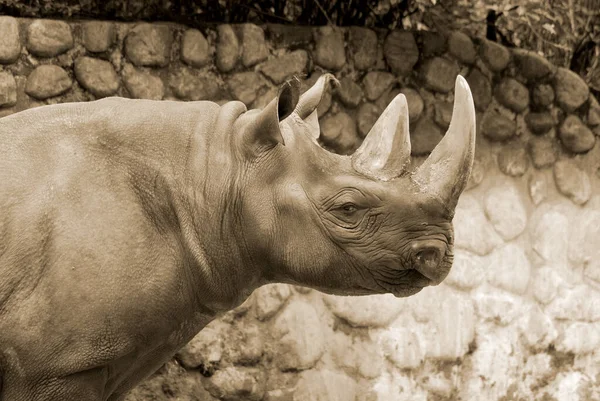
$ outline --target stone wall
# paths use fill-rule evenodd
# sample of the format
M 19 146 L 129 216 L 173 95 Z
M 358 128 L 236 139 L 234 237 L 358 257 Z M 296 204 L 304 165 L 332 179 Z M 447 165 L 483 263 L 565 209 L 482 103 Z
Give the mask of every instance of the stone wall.
M 323 145 L 341 153 L 352 153 L 394 94 L 405 93 L 409 103 L 413 152 L 416 160 L 429 153 L 449 125 L 454 77 L 461 72 L 471 85 L 478 114 L 477 154 L 472 179 L 456 211 L 456 261 L 446 282 L 407 299 L 379 296 L 350 298 L 327 296 L 309 289 L 283 285 L 266 286 L 256 291 L 245 304 L 210 325 L 155 375 L 135 390 L 127 400 L 394 400 L 539 400 L 600 401 L 600 144 L 600 106 L 579 77 L 533 53 L 471 38 L 458 32 L 443 35 L 429 32 L 375 31 L 362 28 L 343 29 L 245 25 L 208 27 L 201 31 L 170 24 L 130 24 L 28 20 L 0 16 L 0 116 L 43 104 L 88 100 L 111 95 L 156 99 L 238 99 L 252 107 L 261 107 L 275 96 L 277 85 L 296 74 L 312 85 L 323 70 L 334 71 L 342 87 L 320 105 Z

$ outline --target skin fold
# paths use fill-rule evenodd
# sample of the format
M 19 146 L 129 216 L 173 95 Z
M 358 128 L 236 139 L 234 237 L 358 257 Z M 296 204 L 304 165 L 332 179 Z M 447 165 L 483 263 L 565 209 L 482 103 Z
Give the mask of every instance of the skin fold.
M 286 82 L 275 99 L 263 110 L 247 110 L 243 103 L 179 102 L 108 98 L 92 102 L 63 104 L 34 108 L 0 119 L 0 383 L 0 401 L 121 400 L 129 390 L 156 370 L 209 322 L 242 303 L 257 287 L 276 282 L 307 286 L 330 294 L 357 295 L 390 293 L 403 298 L 444 280 L 452 265 L 454 207 L 470 173 L 474 147 L 474 113 L 471 95 L 462 76 L 457 79 L 456 119 L 440 145 L 417 171 L 406 170 L 408 116 L 404 98 L 396 99 L 369 135 L 369 141 L 354 156 L 340 156 L 322 149 L 317 142 L 319 131 L 316 109 L 324 92 L 336 83 L 328 73 L 300 97 L 297 81 Z

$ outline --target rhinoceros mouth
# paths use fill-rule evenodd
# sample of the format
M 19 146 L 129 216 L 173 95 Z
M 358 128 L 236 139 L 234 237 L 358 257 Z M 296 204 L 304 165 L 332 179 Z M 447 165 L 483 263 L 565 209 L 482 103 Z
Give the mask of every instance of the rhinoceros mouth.
M 414 269 L 408 269 L 406 270 L 397 270 L 393 276 L 390 276 L 389 273 L 384 275 L 380 273 L 375 278 L 375 280 L 381 289 L 386 293 L 390 293 L 397 297 L 405 297 L 413 295 L 419 292 L 424 288 L 431 285 L 431 280 L 416 270 Z

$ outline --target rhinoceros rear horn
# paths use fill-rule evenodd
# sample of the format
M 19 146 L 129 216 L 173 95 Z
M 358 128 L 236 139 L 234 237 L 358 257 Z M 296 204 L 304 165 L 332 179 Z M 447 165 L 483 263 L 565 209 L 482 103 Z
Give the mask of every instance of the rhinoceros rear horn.
M 460 196 L 466 185 L 470 175 L 474 158 L 475 148 L 476 125 L 474 104 L 470 89 L 466 81 L 462 76 L 458 76 L 455 85 L 455 97 L 452 118 L 448 131 L 427 159 L 412 176 L 413 181 L 420 187 L 423 192 L 433 195 L 442 201 L 448 210 L 454 210 Z

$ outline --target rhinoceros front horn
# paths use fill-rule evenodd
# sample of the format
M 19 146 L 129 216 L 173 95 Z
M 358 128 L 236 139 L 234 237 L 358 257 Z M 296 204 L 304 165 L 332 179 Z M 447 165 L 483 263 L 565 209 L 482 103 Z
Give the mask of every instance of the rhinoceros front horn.
M 448 210 L 454 210 L 460 196 L 466 185 L 470 175 L 474 158 L 475 148 L 476 125 L 474 104 L 471 92 L 466 81 L 462 76 L 458 76 L 455 85 L 455 98 L 452 118 L 448 131 L 427 159 L 412 176 L 413 181 L 420 187 L 423 192 L 433 195 L 443 202 Z
M 352 156 L 352 166 L 358 172 L 371 178 L 387 181 L 402 174 L 410 161 L 411 147 L 409 132 L 409 118 L 406 97 L 402 94 L 398 94 L 384 111 L 369 132 L 361 145 Z

